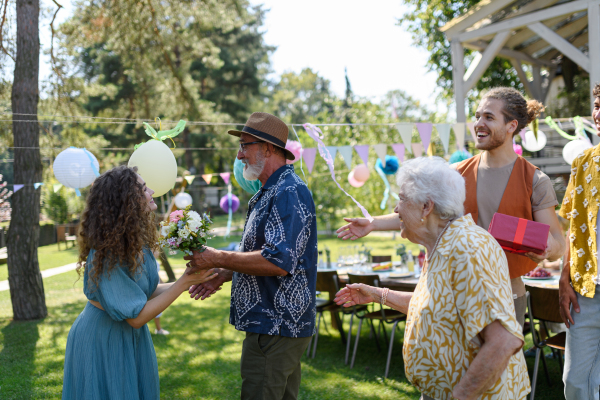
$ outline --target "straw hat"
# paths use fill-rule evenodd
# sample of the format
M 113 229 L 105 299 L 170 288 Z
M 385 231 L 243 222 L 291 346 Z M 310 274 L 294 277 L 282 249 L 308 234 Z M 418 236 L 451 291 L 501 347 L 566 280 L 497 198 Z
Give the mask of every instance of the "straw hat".
M 235 136 L 240 137 L 242 133 L 246 133 L 266 142 L 270 143 L 284 150 L 286 160 L 295 160 L 295 155 L 285 148 L 289 133 L 287 125 L 280 119 L 270 114 L 262 112 L 254 112 L 249 118 L 241 131 L 235 130 L 229 130 L 228 133 Z

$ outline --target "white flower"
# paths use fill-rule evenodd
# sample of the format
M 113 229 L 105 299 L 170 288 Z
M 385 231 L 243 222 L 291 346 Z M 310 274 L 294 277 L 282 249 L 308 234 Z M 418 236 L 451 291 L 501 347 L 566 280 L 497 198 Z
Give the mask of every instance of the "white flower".
M 193 220 L 189 220 L 188 222 L 188 226 L 191 232 L 196 232 L 200 229 L 201 225 L 201 223 L 197 221 Z
M 596 196 L 595 195 L 598 191 L 595 186 L 594 186 L 591 191 L 592 196 Z
M 576 236 L 573 232 L 570 236 L 570 241 L 573 242 L 574 242 L 574 241 L 576 237 Z
M 588 246 L 590 246 L 591 248 L 593 240 L 591 239 L 593 238 L 589 237 L 587 243 L 588 241 Z
M 582 152 L 576 157 L 580 158 L 584 156 L 584 152 Z
M 563 203 L 565 205 L 569 203 L 569 199 L 568 196 L 565 196 Z
M 572 168 L 571 171 L 571 175 L 574 176 L 576 175 L 577 168 Z
M 188 220 L 202 221 L 202 219 L 198 213 L 194 211 L 188 211 L 187 216 L 188 216 Z
M 161 236 L 166 237 L 168 236 L 171 230 L 171 229 L 170 225 L 165 225 L 161 227 Z
M 584 190 L 583 189 L 581 185 L 577 187 L 576 190 L 578 194 L 582 194 L 580 193 Z M 592 194 L 595 195 L 595 193 Z
M 582 258 L 581 257 L 585 254 L 585 252 L 581 247 L 578 251 L 577 249 L 577 253 L 578 257 Z
M 589 261 L 585 264 L 586 270 L 586 272 L 589 271 L 589 270 L 592 266 L 591 262 Z
M 593 276 L 592 279 L 593 283 L 596 285 L 597 285 L 599 280 L 598 281 L 598 276 L 596 275 L 597 276 Z
M 183 239 L 188 239 L 191 233 L 188 227 L 186 226 L 185 226 L 178 231 L 178 236 Z
M 588 291 L 586 287 L 582 287 L 581 292 L 582 296 L 583 295 L 587 294 Z
M 574 195 L 574 190 L 571 190 L 570 195 L 572 198 Z
M 593 161 L 597 163 L 600 161 L 600 156 L 595 156 L 594 158 L 593 156 Z
M 575 209 L 573 209 L 571 213 L 571 217 L 574 218 L 578 216 L 579 214 L 577 210 Z
M 587 161 L 582 167 L 585 172 L 589 166 L 589 164 Z
M 589 203 L 587 199 L 584 199 L 583 205 L 585 206 L 583 207 L 587 207 Z
M 592 179 L 592 175 L 591 174 L 587 174 L 589 175 L 585 177 L 587 178 L 585 178 L 587 183 L 589 184 Z
M 600 171 L 600 166 L 596 165 L 595 167 L 597 172 Z
M 594 215 L 592 212 L 589 212 L 588 215 L 588 219 L 591 223 L 592 219 L 593 221 Z
M 580 276 L 579 272 L 576 272 L 574 275 L 574 279 L 575 281 L 579 281 L 581 278 L 581 274 Z
M 587 227 L 585 224 L 582 224 L 580 227 L 581 231 L 584 232 L 586 231 Z

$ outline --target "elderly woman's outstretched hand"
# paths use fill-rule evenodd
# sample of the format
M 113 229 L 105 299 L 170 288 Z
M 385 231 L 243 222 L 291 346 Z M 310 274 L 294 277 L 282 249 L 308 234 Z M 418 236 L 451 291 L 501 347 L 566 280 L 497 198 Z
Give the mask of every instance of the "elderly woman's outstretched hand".
M 373 231 L 373 225 L 368 219 L 364 218 L 344 218 L 345 221 L 350 223 L 344 226 L 343 226 L 336 231 L 338 234 L 338 238 L 345 240 L 349 239 L 354 240 L 363 237 L 367 235 Z
M 336 294 L 334 301 L 337 305 L 342 305 L 345 307 L 349 307 L 361 304 L 367 304 L 379 300 L 378 288 L 363 284 L 348 284 Z

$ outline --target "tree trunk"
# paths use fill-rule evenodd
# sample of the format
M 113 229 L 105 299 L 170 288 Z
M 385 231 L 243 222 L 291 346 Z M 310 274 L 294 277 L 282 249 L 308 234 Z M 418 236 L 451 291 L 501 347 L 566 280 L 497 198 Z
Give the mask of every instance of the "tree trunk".
M 30 320 L 44 318 L 47 314 L 43 283 L 39 268 L 37 251 L 39 239 L 40 190 L 34 190 L 33 183 L 42 181 L 42 167 L 39 148 L 39 129 L 37 119 L 39 59 L 39 0 L 16 0 L 17 28 L 17 53 L 12 91 L 12 110 L 17 120 L 28 120 L 32 122 L 13 122 L 14 148 L 14 183 L 26 185 L 12 196 L 12 217 L 9 228 L 7 245 L 8 255 L 7 259 L 11 300 L 15 320 Z
M 167 256 L 162 248 L 159 248 L 159 258 L 164 270 L 167 274 L 168 278 L 168 282 L 175 282 L 176 278 L 171 266 L 168 260 Z

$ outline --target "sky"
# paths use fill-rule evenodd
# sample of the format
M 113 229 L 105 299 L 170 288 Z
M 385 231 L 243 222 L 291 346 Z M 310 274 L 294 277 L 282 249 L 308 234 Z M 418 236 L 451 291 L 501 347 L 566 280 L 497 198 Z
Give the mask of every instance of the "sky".
M 412 37 L 397 22 L 406 10 L 399 0 L 373 0 L 367 3 L 357 0 L 305 0 L 298 2 L 279 0 L 249 0 L 252 5 L 261 5 L 268 10 L 265 23 L 265 43 L 278 47 L 271 57 L 273 71 L 276 76 L 288 71 L 299 72 L 304 68 L 309 67 L 331 82 L 331 89 L 342 97 L 345 92 L 344 68 L 347 68 L 354 95 L 371 98 L 376 101 L 390 90 L 400 89 L 434 109 L 437 90 L 434 73 L 428 73 L 426 65 L 427 52 L 412 45 Z M 57 16 L 57 23 L 66 20 L 72 12 L 72 0 L 61 0 L 62 8 Z M 49 56 L 43 54 L 41 61 L 40 79 L 51 74 Z M 49 28 L 47 32 L 39 31 L 43 48 L 49 48 L 50 42 Z M 41 3 L 55 10 L 51 1 L 45 0 Z

